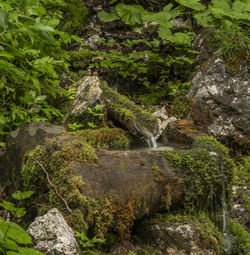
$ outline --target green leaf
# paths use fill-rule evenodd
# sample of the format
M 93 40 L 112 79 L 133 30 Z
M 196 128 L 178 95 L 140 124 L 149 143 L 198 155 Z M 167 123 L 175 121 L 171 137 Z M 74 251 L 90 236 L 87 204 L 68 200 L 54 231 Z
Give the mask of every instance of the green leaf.
M 19 255 L 44 255 L 44 254 L 34 249 L 30 248 L 25 248 L 19 247 L 18 252 Z
M 148 14 L 148 13 L 142 6 L 138 5 L 132 5 L 118 4 L 116 7 L 116 9 L 117 13 L 123 22 L 129 25 L 139 25 L 143 24 L 143 20 L 142 18 L 143 16 Z
M 199 2 L 201 1 L 199 0 L 175 0 L 175 1 L 184 6 L 197 11 L 203 11 L 207 8 Z M 218 0 L 220 1 L 222 0 Z
M 0 9 L 0 28 L 2 28 L 1 30 L 6 31 L 8 27 L 8 22 L 9 14 L 5 11 L 2 9 Z
M 33 84 L 37 90 L 40 95 L 41 93 L 41 86 L 39 80 L 35 77 L 31 77 L 31 79 L 33 83 Z
M 2 247 L 9 250 L 13 250 L 17 251 L 18 250 L 18 246 L 15 241 L 12 240 L 8 238 L 5 238 L 4 242 L 1 244 L 0 243 L 1 247 Z
M 120 19 L 119 18 L 119 17 L 116 12 L 115 8 L 111 9 L 111 12 L 109 13 L 105 11 L 98 12 L 98 17 L 101 21 L 106 22 L 110 22 L 116 20 Z
M 5 222 L 5 220 L 1 217 L 0 216 L 0 221 L 1 229 L 6 235 L 9 238 L 20 244 L 32 244 L 32 239 L 26 232 L 23 228 L 16 224 L 12 222 Z

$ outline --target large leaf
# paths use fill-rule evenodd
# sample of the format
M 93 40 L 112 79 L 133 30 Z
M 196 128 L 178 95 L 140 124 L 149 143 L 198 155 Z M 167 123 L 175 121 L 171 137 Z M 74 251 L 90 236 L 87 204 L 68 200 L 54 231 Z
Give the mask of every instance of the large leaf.
M 31 238 L 26 232 L 23 228 L 16 224 L 12 222 L 5 222 L 5 221 L 1 216 L 0 219 L 0 227 L 2 232 L 5 233 L 6 237 L 11 239 L 20 244 L 32 244 L 32 240 Z
M 119 18 L 119 17 L 116 12 L 116 10 L 117 9 L 113 8 L 110 13 L 106 12 L 107 11 L 102 11 L 98 13 L 98 16 L 101 21 L 106 22 L 110 22 L 116 20 L 120 19 Z
M 199 2 L 201 1 L 199 0 L 175 0 L 175 1 L 184 6 L 197 11 L 203 11 L 207 8 Z
M 143 24 L 143 20 L 142 18 L 143 16 L 148 14 L 148 13 L 142 6 L 138 5 L 132 5 L 118 4 L 116 7 L 116 11 L 119 16 L 123 22 L 129 25 L 139 25 Z

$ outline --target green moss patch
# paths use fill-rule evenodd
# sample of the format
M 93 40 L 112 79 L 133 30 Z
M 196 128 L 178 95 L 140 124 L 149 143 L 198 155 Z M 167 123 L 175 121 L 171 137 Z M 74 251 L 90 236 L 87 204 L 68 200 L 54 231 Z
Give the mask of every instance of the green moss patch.
M 236 222 L 231 220 L 228 225 L 228 230 L 229 232 L 232 236 L 232 246 L 230 251 L 232 255 L 233 254 L 245 255 L 249 254 L 250 250 L 250 238 L 249 234 L 244 228 L 242 225 Z
M 174 165 L 175 169 L 183 174 L 186 186 L 185 199 L 185 206 L 188 211 L 194 211 L 201 210 L 213 212 L 215 213 L 219 211 L 221 207 L 221 200 L 224 189 L 227 202 L 230 203 L 231 197 L 231 189 L 233 182 L 235 167 L 233 160 L 229 156 L 229 152 L 227 148 L 216 140 L 215 138 L 206 136 L 197 138 L 191 149 L 184 151 L 169 151 L 163 152 L 164 156 Z
M 150 113 L 140 107 L 133 102 L 129 100 L 126 96 L 120 94 L 105 84 L 103 84 L 104 93 L 105 93 L 107 98 L 111 100 L 108 103 L 110 108 L 116 113 L 120 115 L 121 113 L 122 117 L 133 119 L 138 118 L 144 117 L 143 118 L 147 121 L 152 122 L 156 121 L 156 117 L 155 117 Z
M 78 51 L 73 51 L 69 52 L 72 65 L 72 68 L 75 70 L 82 70 L 86 68 L 90 63 L 93 55 L 92 51 L 91 51 L 87 49 L 83 49 Z
M 130 143 L 130 139 L 128 133 L 128 132 L 118 128 L 109 128 L 104 128 L 98 129 L 92 130 L 94 129 L 83 130 L 72 133 L 74 135 L 85 141 L 89 144 L 95 148 L 100 149 L 113 149 L 128 148 Z

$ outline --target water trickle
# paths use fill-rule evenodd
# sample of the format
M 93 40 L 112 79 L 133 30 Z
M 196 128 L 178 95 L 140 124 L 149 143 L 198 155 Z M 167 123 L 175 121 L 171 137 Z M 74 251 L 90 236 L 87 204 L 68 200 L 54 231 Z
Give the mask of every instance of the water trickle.
M 221 199 L 222 207 L 222 216 L 223 220 L 222 233 L 224 241 L 223 249 L 226 254 L 230 254 L 231 247 L 232 245 L 230 235 L 229 236 L 227 225 L 228 227 L 228 211 L 226 199 L 225 188 L 223 187 L 222 195 Z
M 146 141 L 147 143 L 149 148 L 153 148 L 155 149 L 157 148 L 157 144 L 156 139 L 151 132 L 148 131 L 139 127 L 136 123 L 134 123 L 134 127 L 135 127 L 137 131 L 146 137 Z

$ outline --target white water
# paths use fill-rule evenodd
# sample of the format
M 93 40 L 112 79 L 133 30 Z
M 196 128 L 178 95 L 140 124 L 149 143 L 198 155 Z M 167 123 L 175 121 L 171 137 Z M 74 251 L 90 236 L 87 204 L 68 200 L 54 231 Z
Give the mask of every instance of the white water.
M 151 132 L 148 131 L 144 129 L 142 129 L 135 123 L 134 122 L 134 126 L 137 131 L 146 137 L 146 141 L 148 145 L 149 148 L 153 148 L 155 149 L 157 148 L 157 144 L 156 139 Z

